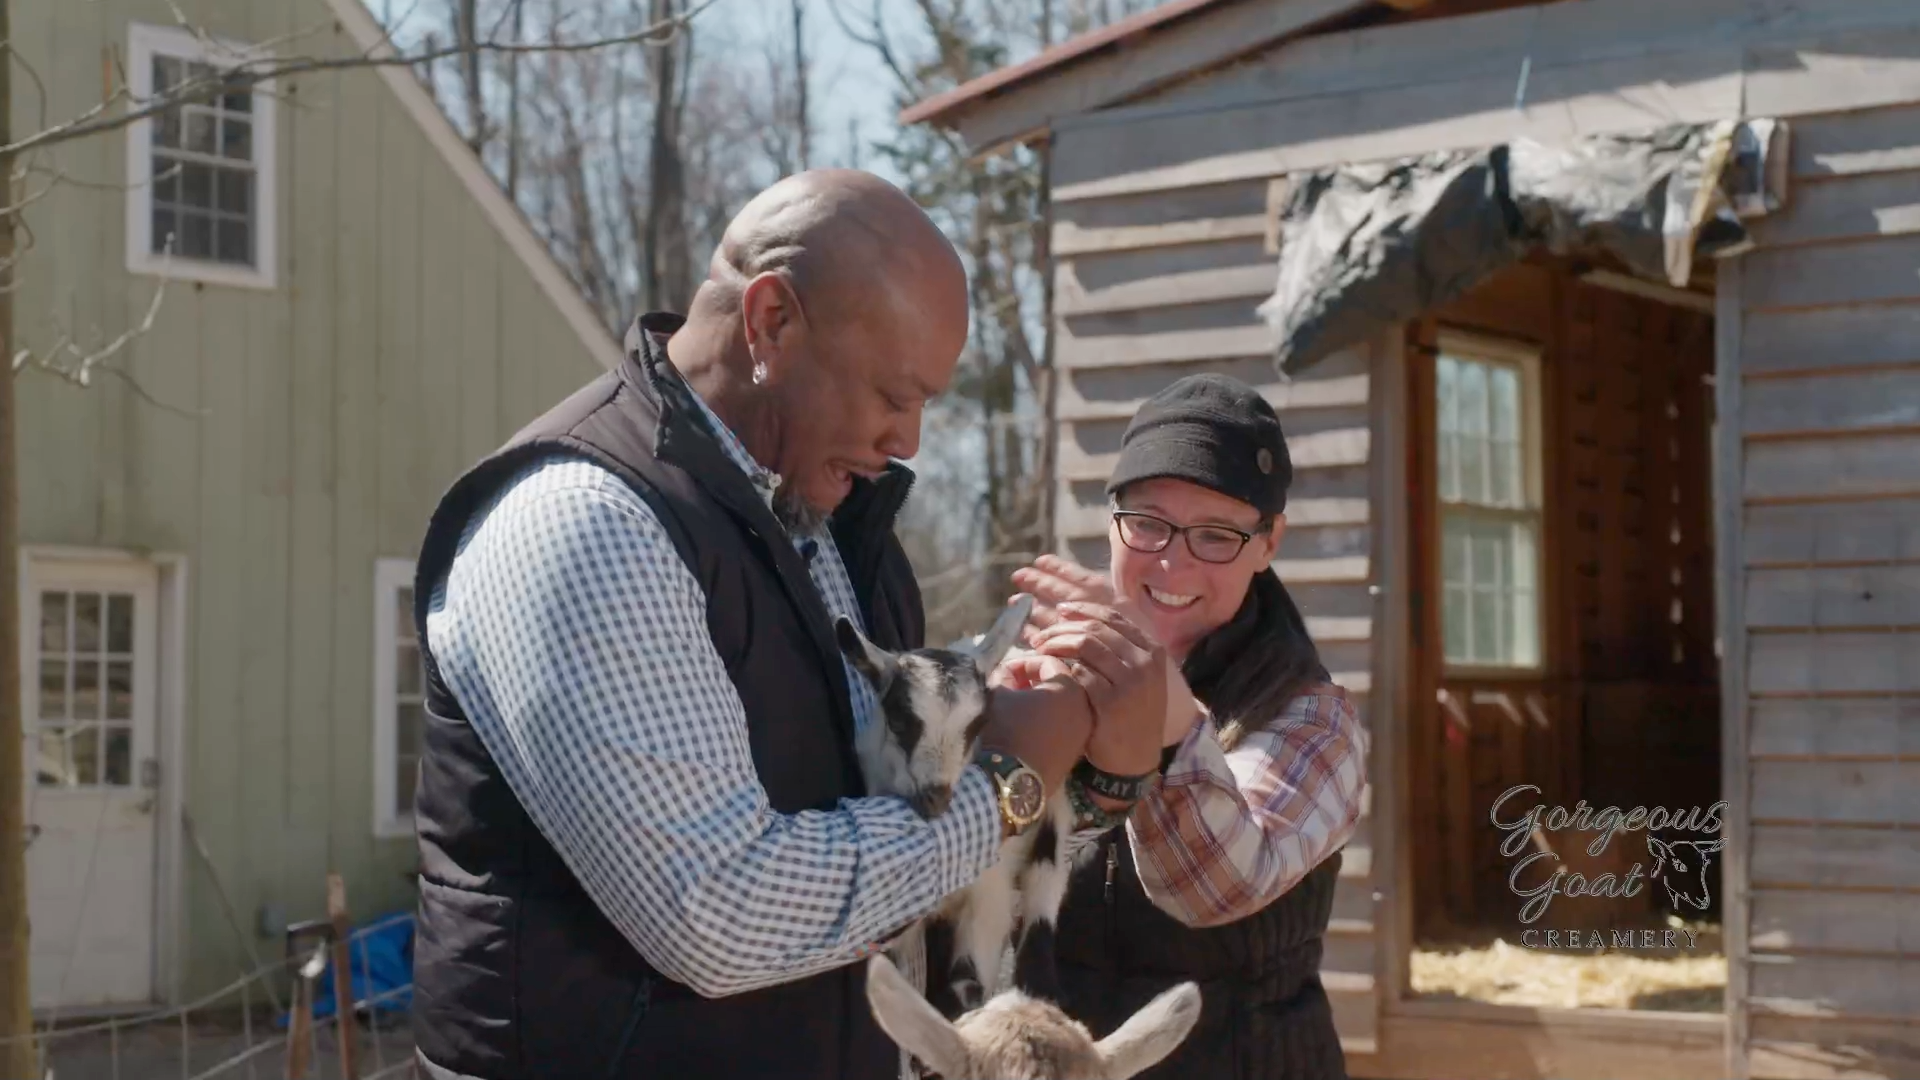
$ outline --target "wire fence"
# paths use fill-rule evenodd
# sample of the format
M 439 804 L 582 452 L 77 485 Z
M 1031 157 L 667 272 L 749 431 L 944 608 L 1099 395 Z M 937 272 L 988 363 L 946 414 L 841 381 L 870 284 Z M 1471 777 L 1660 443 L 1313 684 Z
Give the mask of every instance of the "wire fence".
M 349 950 L 358 950 L 360 961 L 351 978 L 335 981 L 329 961 L 334 944 L 330 935 L 308 952 L 262 965 L 214 991 L 180 1005 L 133 1016 L 105 1018 L 35 1031 L 38 1076 L 21 1080 L 217 1080 L 394 1080 L 415 1075 L 412 1041 L 402 1011 L 390 1008 L 410 996 L 412 981 L 373 992 L 370 936 L 409 916 L 398 916 L 352 930 L 347 936 Z M 346 987 L 349 1005 L 320 1018 L 312 1014 L 320 994 L 338 985 Z M 283 1012 L 275 985 L 292 984 L 292 1006 Z M 341 1016 L 357 1019 L 347 1030 L 351 1047 L 342 1046 Z

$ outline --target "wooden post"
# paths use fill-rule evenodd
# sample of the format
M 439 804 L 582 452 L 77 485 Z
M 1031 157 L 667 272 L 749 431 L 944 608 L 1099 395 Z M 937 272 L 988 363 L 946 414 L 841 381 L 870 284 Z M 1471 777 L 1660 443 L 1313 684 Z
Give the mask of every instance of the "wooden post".
M 286 1080 L 304 1080 L 313 1050 L 312 1011 L 316 981 L 323 969 L 324 949 L 316 947 L 313 955 L 296 970 L 293 991 L 294 999 L 289 1028 L 289 1039 L 286 1063 Z
M 303 1080 L 306 1074 L 307 1061 L 311 1037 L 311 998 L 308 992 L 308 982 L 297 972 L 294 981 L 285 1070 L 285 1080 Z
M 357 1080 L 359 1075 L 357 1065 L 356 1028 L 350 978 L 351 933 L 343 879 L 337 872 L 327 875 L 327 915 L 333 928 L 332 951 L 333 979 L 339 1046 L 341 1080 Z

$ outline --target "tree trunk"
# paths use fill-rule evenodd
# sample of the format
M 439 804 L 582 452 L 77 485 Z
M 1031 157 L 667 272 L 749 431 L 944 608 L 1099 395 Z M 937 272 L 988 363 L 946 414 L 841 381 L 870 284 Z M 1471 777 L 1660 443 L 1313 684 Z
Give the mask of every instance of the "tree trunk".
M 424 87 L 438 109 L 442 107 L 438 94 L 434 62 L 431 56 L 439 51 L 439 46 L 436 36 L 432 31 L 424 35 L 424 51 L 430 58 L 421 61 L 419 67 Z
M 488 140 L 488 124 L 483 93 L 481 61 L 478 45 L 478 0 L 460 0 L 457 23 L 460 47 L 464 50 L 461 56 L 461 68 L 469 126 L 468 143 L 475 155 L 481 155 Z
M 1058 494 L 1057 461 L 1058 445 L 1057 402 L 1059 373 L 1055 365 L 1055 313 L 1054 262 L 1051 249 L 1051 232 L 1054 216 L 1051 193 L 1052 157 L 1050 144 L 1041 143 L 1039 153 L 1041 211 L 1035 224 L 1034 263 L 1041 272 L 1043 341 L 1039 384 L 1042 424 L 1037 471 L 1042 485 L 1038 509 L 1038 548 L 1043 553 L 1058 553 L 1055 523 Z
M 1003 298 L 996 293 L 991 266 L 991 204 L 985 172 L 975 168 L 969 176 L 972 210 L 968 238 L 972 305 L 980 347 L 976 350 L 984 479 L 984 554 L 988 562 L 980 582 L 987 611 L 1004 598 L 1006 570 L 997 561 L 1004 553 L 1003 503 L 1008 480 L 999 429 L 1007 411 L 998 389 L 1000 367 L 987 324 L 998 324 L 992 313 Z
M 19 665 L 21 646 L 19 638 L 20 584 L 18 570 L 19 519 L 13 357 L 13 295 L 14 222 L 12 213 L 0 213 L 0 358 L 8 367 L 0 376 L 0 1041 L 0 1074 L 28 1078 L 38 1075 L 32 1037 L 28 895 L 25 866 L 26 834 L 23 755 L 25 735 Z M 11 142 L 10 63 L 0 63 L 0 146 Z M 0 204 L 14 205 L 11 155 L 0 155 Z M 0 41 L 10 40 L 9 0 L 0 0 Z
M 682 311 L 688 299 L 690 264 L 685 223 L 684 169 L 680 154 L 680 122 L 684 97 L 677 71 L 678 54 L 689 29 L 683 26 L 673 38 L 654 48 L 655 111 L 650 151 L 649 203 L 643 257 L 645 303 L 652 309 Z M 677 0 L 652 0 L 650 21 L 657 23 L 677 15 Z
M 506 178 L 506 191 L 510 199 L 517 204 L 517 194 L 521 148 L 521 119 L 520 96 L 519 52 L 509 53 L 508 62 L 509 91 Z M 512 0 L 512 41 L 517 46 L 523 42 L 524 0 Z
M 798 172 L 810 169 L 810 119 L 808 101 L 809 75 L 808 62 L 804 46 L 803 0 L 791 0 L 791 10 L 793 41 L 793 55 L 796 101 L 794 122 L 796 127 L 798 148 L 797 163 Z

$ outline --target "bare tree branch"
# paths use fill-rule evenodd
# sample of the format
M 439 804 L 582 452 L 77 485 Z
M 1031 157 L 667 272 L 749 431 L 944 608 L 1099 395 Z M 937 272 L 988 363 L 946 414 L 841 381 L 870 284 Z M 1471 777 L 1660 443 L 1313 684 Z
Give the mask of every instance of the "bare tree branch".
M 881 8 L 881 0 L 875 0 L 868 20 L 869 30 L 865 35 L 854 29 L 840 11 L 839 0 L 827 0 L 828 9 L 841 29 L 850 39 L 873 50 L 891 72 L 902 87 L 913 88 L 917 86 L 918 81 L 911 77 L 901 65 L 888 39 Z
M 474 51 L 506 55 L 541 53 L 580 53 L 634 45 L 659 45 L 673 42 L 696 17 L 719 1 L 702 0 L 687 10 L 633 32 L 576 42 L 554 41 L 537 44 L 493 40 L 422 51 L 411 55 L 380 51 L 387 46 L 384 39 L 372 50 L 351 56 L 328 58 L 297 57 L 289 59 L 247 58 L 212 75 L 191 78 L 151 98 L 135 99 L 124 85 L 107 100 L 66 121 L 0 147 L 0 158 L 119 129 L 188 102 L 249 89 L 258 84 L 305 73 L 389 66 L 414 66 Z M 121 101 L 131 105 L 124 113 L 103 115 Z
M 10 56 L 34 83 L 38 102 L 39 125 L 44 128 L 47 124 L 48 96 L 45 84 L 39 73 L 22 53 L 13 47 L 11 40 L 0 44 L 0 55 Z
M 45 371 L 81 387 L 90 387 L 96 374 L 118 379 L 140 398 L 157 408 L 195 419 L 208 413 L 206 409 L 190 410 L 162 401 L 149 392 L 132 373 L 111 363 L 134 341 L 151 332 L 162 308 L 169 278 L 166 272 L 171 260 L 173 242 L 170 236 L 163 249 L 159 280 L 142 320 L 102 345 L 87 349 L 78 344 L 71 328 L 61 329 L 51 347 L 42 353 L 26 348 L 17 349 L 10 360 L 10 376 L 29 368 Z

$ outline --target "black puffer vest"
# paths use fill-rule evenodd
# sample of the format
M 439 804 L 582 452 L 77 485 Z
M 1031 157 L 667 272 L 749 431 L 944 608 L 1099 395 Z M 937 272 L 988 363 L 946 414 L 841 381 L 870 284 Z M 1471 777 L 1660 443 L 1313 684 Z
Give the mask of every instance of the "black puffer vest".
M 1336 850 L 1287 893 L 1255 914 L 1221 927 L 1191 929 L 1154 906 L 1139 881 L 1123 825 L 1107 832 L 1074 871 L 1059 920 L 1057 948 L 1063 1009 L 1085 1022 L 1097 1039 L 1111 1032 L 1157 994 L 1184 980 L 1197 981 L 1202 995 L 1202 1019 L 1173 1055 L 1138 1077 L 1149 1080 L 1346 1080 L 1344 1057 L 1318 970 L 1342 855 Z
M 421 865 L 413 1011 L 417 1051 L 428 1075 L 483 1078 L 748 1077 L 887 1080 L 897 1075 L 898 1050 L 870 1018 L 861 964 L 795 982 L 723 998 L 706 999 L 656 973 L 603 915 L 523 809 L 428 657 L 427 707 L 416 809 Z M 511 475 L 537 457 L 563 452 L 590 458 L 621 476 L 654 509 L 705 591 L 710 634 L 744 703 L 753 762 L 774 810 L 826 810 L 864 792 L 852 746 L 853 710 L 831 622 L 803 560 L 754 487 L 707 429 L 691 392 L 666 360 L 663 340 L 682 324 L 678 316 L 652 314 L 629 331 L 625 361 L 535 421 L 451 486 L 432 519 L 418 566 L 415 618 L 423 642 L 428 598 L 453 561 L 464 526 Z M 890 648 L 919 646 L 925 631 L 919 589 L 891 526 L 912 481 L 898 470 L 855 489 L 831 522 L 874 641 Z

